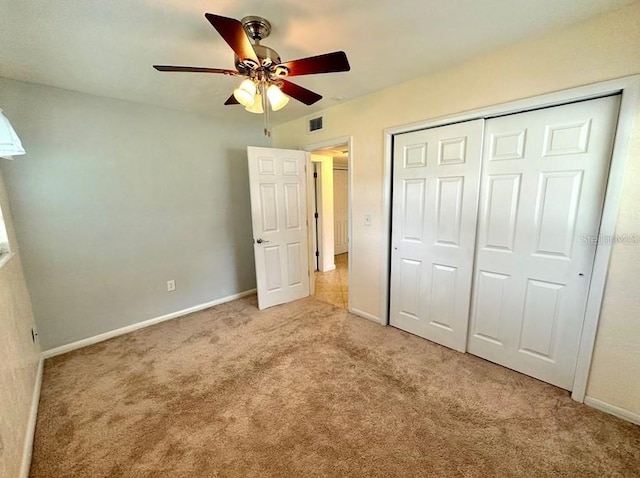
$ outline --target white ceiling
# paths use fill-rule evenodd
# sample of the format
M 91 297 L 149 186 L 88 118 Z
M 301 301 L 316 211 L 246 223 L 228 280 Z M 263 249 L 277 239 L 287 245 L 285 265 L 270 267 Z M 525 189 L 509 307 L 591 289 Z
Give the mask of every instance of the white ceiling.
M 311 152 L 311 153 L 322 155 L 327 155 L 333 157 L 333 164 L 334 168 L 348 168 L 348 144 L 343 144 L 345 145 L 323 148 L 319 149 Z
M 0 0 L 0 76 L 98 95 L 199 113 L 227 120 L 247 119 L 250 115 L 238 106 L 222 106 L 239 80 L 229 76 L 185 73 L 161 73 L 152 69 L 151 64 L 167 64 L 233 68 L 233 53 L 203 16 L 206 11 L 239 19 L 246 15 L 261 15 L 272 23 L 272 34 L 262 43 L 277 50 L 283 61 L 339 50 L 347 52 L 352 72 L 299 77 L 292 80 L 323 95 L 324 99 L 309 108 L 292 100 L 287 107 L 273 115 L 273 122 L 279 123 L 326 108 L 336 103 L 335 97 L 353 98 L 438 70 L 512 43 L 548 32 L 633 3 L 638 0 L 331 0 L 315 1 L 293 0 L 64 0 Z

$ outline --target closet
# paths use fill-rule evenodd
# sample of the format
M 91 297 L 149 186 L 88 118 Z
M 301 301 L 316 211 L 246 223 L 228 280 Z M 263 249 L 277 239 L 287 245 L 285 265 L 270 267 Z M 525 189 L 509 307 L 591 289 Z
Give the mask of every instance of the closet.
M 493 118 L 473 120 L 394 136 L 390 303 L 390 324 L 458 351 L 466 351 L 507 367 L 571 390 L 596 246 L 619 107 L 620 96 L 612 96 Z

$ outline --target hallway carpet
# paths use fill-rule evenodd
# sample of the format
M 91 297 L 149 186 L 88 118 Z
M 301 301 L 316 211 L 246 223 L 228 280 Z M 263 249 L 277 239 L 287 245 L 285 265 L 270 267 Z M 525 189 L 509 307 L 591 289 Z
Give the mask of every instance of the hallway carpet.
M 52 478 L 85 477 L 347 477 L 631 477 L 640 475 L 640 428 L 570 400 L 569 393 L 480 359 L 449 350 L 393 328 L 383 327 L 311 298 L 259 312 L 253 296 L 164 323 L 47 360 L 38 417 L 31 476 Z

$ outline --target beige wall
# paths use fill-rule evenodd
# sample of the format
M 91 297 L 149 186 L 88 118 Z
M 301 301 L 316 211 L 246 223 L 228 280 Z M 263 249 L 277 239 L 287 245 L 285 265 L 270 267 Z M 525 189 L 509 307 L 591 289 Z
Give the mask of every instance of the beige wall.
M 0 175 L 0 202 L 14 255 L 0 270 L 0 477 L 19 477 L 30 409 L 37 373 L 40 351 L 40 345 L 32 342 L 31 329 L 34 325 L 29 295 L 25 283 L 11 215 L 3 181 Z M 16 161 L 24 160 L 21 156 Z
M 379 318 L 382 312 L 379 301 L 371 299 L 381 295 L 382 240 L 386 232 L 382 228 L 383 129 L 420 121 L 629 75 L 640 73 L 640 5 L 636 5 L 532 41 L 523 42 L 455 67 L 332 107 L 324 112 L 325 130 L 310 136 L 306 133 L 306 117 L 274 128 L 274 147 L 295 148 L 348 135 L 353 135 L 352 248 L 351 306 Z M 640 310 L 640 299 L 637 292 L 637 274 L 640 269 L 640 246 L 616 244 L 614 251 L 587 395 L 640 415 Z M 640 233 L 640 188 L 635 187 L 640 181 L 640 126 L 637 118 L 632 136 L 634 145 L 626 174 L 618 228 L 619 233 Z M 363 214 L 373 214 L 373 223 L 370 228 L 363 225 Z

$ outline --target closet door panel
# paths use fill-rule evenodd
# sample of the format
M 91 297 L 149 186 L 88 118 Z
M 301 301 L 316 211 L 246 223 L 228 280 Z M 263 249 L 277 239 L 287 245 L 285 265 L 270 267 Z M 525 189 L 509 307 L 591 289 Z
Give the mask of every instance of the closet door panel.
M 484 120 L 477 120 L 399 135 L 394 138 L 394 160 L 390 321 L 391 325 L 457 350 L 464 351 L 466 346 L 477 214 L 481 145 Z
M 473 299 L 468 352 L 566 389 L 571 390 L 596 246 L 595 239 L 598 233 L 619 106 L 619 97 L 615 96 L 495 118 L 487 120 L 485 133 Z

